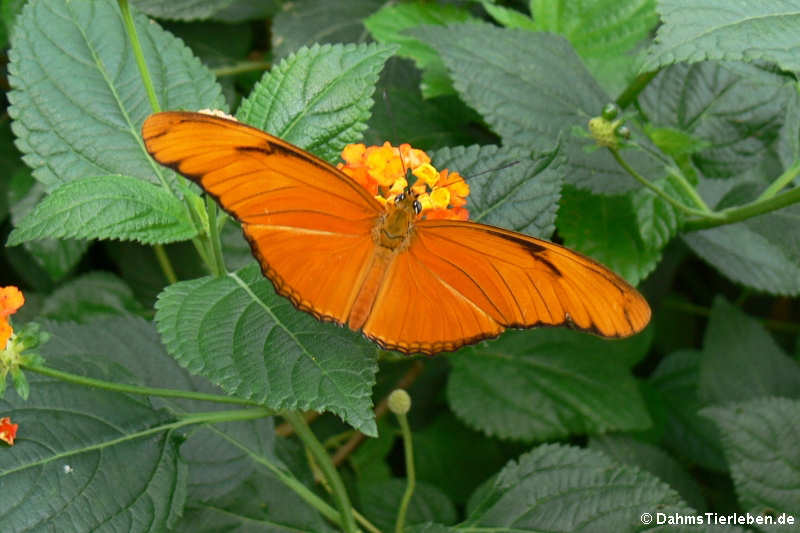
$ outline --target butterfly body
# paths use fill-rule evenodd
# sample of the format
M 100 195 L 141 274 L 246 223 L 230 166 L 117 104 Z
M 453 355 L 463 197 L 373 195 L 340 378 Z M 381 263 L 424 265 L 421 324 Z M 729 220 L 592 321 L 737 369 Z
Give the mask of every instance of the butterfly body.
M 485 224 L 456 220 L 419 220 L 416 195 L 411 191 L 395 203 L 383 206 L 355 181 L 328 163 L 278 138 L 235 121 L 198 113 L 168 112 L 150 115 L 141 128 L 146 147 L 155 159 L 197 183 L 242 225 L 243 232 L 265 276 L 273 282 L 276 292 L 319 319 L 357 329 L 382 347 L 408 353 L 435 354 L 499 335 L 504 329 L 562 325 L 610 338 L 631 336 L 645 327 L 650 318 L 650 309 L 643 297 L 624 280 L 592 259 L 552 243 Z

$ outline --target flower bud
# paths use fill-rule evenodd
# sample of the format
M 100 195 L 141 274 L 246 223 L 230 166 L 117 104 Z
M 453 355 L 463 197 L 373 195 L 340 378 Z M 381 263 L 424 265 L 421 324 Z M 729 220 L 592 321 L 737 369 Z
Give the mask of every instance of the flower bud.
M 405 415 L 410 410 L 411 404 L 411 398 L 405 390 L 401 389 L 396 389 L 388 396 L 388 408 L 394 413 L 398 415 Z

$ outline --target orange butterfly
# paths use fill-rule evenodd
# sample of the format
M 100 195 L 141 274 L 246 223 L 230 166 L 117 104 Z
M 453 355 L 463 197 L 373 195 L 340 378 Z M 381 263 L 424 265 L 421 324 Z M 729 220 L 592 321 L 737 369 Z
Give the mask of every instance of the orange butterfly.
M 623 279 L 590 258 L 549 242 L 484 224 L 455 220 L 418 220 L 419 202 L 412 190 L 385 208 L 358 183 L 326 162 L 282 140 L 242 123 L 205 114 L 186 112 L 164 112 L 148 116 L 141 129 L 145 145 L 155 160 L 197 183 L 239 222 L 264 275 L 272 281 L 276 291 L 313 316 L 358 330 L 385 349 L 433 354 L 496 336 L 508 328 L 563 325 L 607 337 L 626 337 L 643 330 L 652 313 L 645 299 Z

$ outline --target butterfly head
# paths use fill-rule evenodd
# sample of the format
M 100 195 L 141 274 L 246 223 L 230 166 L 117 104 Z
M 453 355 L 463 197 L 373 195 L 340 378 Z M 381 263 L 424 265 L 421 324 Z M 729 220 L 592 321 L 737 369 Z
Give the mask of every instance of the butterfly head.
M 409 187 L 406 187 L 404 191 L 395 197 L 395 205 L 397 209 L 401 209 L 408 212 L 413 212 L 413 216 L 420 214 L 423 208 L 421 203 L 418 199 L 418 194 Z

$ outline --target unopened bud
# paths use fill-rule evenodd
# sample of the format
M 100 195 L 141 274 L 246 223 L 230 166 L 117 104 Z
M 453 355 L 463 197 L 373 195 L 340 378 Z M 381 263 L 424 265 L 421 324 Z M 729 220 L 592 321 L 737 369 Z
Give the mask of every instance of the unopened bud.
M 396 389 L 388 396 L 388 405 L 390 410 L 397 415 L 404 415 L 410 410 L 411 404 L 411 399 L 408 393 L 402 389 Z

